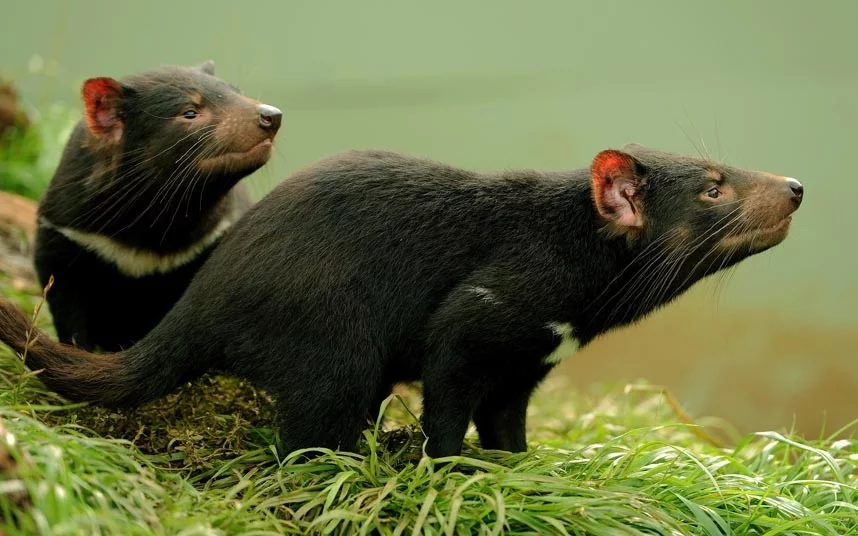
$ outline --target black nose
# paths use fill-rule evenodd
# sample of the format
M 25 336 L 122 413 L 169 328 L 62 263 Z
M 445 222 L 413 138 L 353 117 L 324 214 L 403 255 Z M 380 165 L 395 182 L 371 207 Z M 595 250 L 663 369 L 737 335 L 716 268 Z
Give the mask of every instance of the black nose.
M 278 108 L 268 105 L 262 104 L 258 106 L 259 120 L 259 124 L 263 129 L 272 131 L 273 132 L 277 132 L 281 124 L 282 113 Z
M 792 197 L 793 201 L 797 204 L 801 204 L 803 197 L 803 192 L 804 190 L 802 184 L 797 180 L 793 178 L 786 178 L 787 183 L 792 193 Z

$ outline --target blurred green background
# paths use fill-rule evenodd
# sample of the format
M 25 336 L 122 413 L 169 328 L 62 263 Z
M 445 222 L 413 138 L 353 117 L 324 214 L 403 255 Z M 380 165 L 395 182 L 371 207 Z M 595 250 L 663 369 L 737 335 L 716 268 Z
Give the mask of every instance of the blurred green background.
M 858 262 L 854 150 L 858 137 L 858 2 L 746 1 L 699 2 L 455 1 L 266 2 L 164 1 L 136 2 L 38 0 L 5 4 L 0 22 L 0 76 L 14 80 L 32 116 L 49 114 L 57 101 L 77 107 L 80 81 L 89 76 L 121 76 L 163 64 L 192 64 L 215 59 L 218 75 L 242 87 L 246 93 L 285 110 L 285 120 L 274 161 L 249 180 L 258 197 L 298 167 L 340 150 L 371 147 L 393 149 L 478 169 L 583 167 L 600 150 L 633 141 L 678 152 L 707 154 L 735 165 L 799 178 L 807 188 L 806 200 L 784 245 L 743 263 L 720 294 L 707 282 L 638 326 L 605 337 L 557 370 L 579 387 L 644 378 L 668 387 L 695 416 L 723 416 L 743 430 L 790 426 L 795 418 L 799 430 L 812 435 L 858 418 Z

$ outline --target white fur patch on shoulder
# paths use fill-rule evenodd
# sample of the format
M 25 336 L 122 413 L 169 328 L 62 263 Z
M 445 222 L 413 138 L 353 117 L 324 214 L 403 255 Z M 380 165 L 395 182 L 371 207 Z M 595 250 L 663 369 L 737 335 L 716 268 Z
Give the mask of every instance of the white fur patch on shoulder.
M 572 336 L 574 329 L 569 323 L 550 322 L 545 325 L 545 328 L 550 330 L 556 336 L 561 337 L 561 342 L 554 351 L 543 359 L 543 363 L 554 365 L 558 364 L 575 353 L 580 347 L 580 343 L 576 338 Z
M 131 247 L 102 234 L 86 232 L 67 227 L 56 227 L 43 217 L 39 222 L 40 226 L 55 230 L 73 242 L 94 253 L 104 260 L 115 265 L 124 274 L 131 277 L 138 278 L 158 273 L 166 273 L 176 269 L 192 261 L 196 258 L 225 233 L 233 222 L 228 218 L 224 218 L 207 234 L 197 242 L 180 251 L 164 254 L 149 250 Z
M 480 297 L 484 302 L 494 304 L 500 304 L 501 302 L 497 298 L 492 290 L 488 288 L 480 286 L 467 286 L 465 290 L 474 294 Z
M 573 332 L 573 328 L 570 323 L 549 322 L 545 327 L 550 330 L 556 335 L 562 337 L 568 337 Z

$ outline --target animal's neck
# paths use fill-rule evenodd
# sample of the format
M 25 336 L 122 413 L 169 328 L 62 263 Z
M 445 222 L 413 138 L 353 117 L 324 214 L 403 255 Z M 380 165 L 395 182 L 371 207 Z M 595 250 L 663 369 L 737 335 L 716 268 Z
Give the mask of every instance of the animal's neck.
M 592 337 L 637 321 L 673 300 L 709 273 L 698 256 L 691 257 L 663 242 L 653 241 L 648 244 L 629 249 L 625 254 L 619 251 L 610 263 L 610 268 L 592 290 L 593 294 L 582 311 L 587 333 Z
M 85 182 L 88 196 L 86 213 L 75 226 L 87 232 L 102 234 L 140 248 L 166 251 L 179 250 L 196 241 L 217 225 L 229 211 L 228 200 L 224 199 L 236 181 L 221 176 L 210 176 L 179 168 L 146 168 L 129 160 L 112 169 L 100 162 L 92 167 L 92 172 Z
M 121 272 L 127 276 L 136 278 L 171 272 L 193 261 L 219 240 L 232 223 L 228 218 L 222 219 L 218 225 L 195 243 L 188 244 L 185 249 L 168 252 L 140 248 L 128 245 L 102 234 L 89 233 L 72 228 L 54 226 L 47 218 L 42 218 L 39 223 L 40 227 L 52 229 L 104 260 L 112 264 Z

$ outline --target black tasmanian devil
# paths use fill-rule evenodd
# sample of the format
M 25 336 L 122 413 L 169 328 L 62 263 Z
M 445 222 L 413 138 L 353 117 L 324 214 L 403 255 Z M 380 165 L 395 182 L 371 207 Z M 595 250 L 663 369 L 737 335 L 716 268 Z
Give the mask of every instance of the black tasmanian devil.
M 53 274 L 55 281 L 47 299 L 60 340 L 88 349 L 116 350 L 130 346 L 155 326 L 180 297 L 195 274 L 228 227 L 250 206 L 250 201 L 239 181 L 268 162 L 281 120 L 280 110 L 243 96 L 237 88 L 214 76 L 214 64 L 209 61 L 196 68 L 164 67 L 118 80 L 94 77 L 82 85 L 84 117 L 74 129 L 52 181 L 40 204 L 34 263 L 43 286 Z
M 488 175 L 388 152 L 349 152 L 305 168 L 278 186 L 240 220 L 198 273 L 180 301 L 146 337 L 127 351 L 98 356 L 39 337 L 27 347 L 27 363 L 49 387 L 71 399 L 111 406 L 134 406 L 161 396 L 211 368 L 246 377 L 276 396 L 282 442 L 287 450 L 309 447 L 355 448 L 362 429 L 396 382 L 422 380 L 427 454 L 438 457 L 458 453 L 469 422 L 474 419 L 483 447 L 513 451 L 526 450 L 525 419 L 529 395 L 556 363 L 551 355 L 565 337 L 583 345 L 604 332 L 634 321 L 673 299 L 702 278 L 780 243 L 787 235 L 792 215 L 802 201 L 803 187 L 797 180 L 631 145 L 597 154 L 589 168 L 557 172 L 519 171 Z M 22 353 L 30 320 L 4 301 L 0 307 L 0 339 Z

